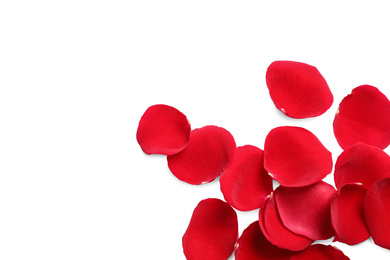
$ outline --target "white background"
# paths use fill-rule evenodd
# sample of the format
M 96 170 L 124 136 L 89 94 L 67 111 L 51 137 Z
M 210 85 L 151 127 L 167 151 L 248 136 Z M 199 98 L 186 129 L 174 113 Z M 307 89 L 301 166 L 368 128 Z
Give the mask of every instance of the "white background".
M 15 259 L 184 259 L 181 242 L 194 208 L 200 200 L 210 197 L 222 198 L 218 181 L 200 186 L 191 186 L 176 179 L 169 171 L 164 156 L 147 156 L 140 150 L 135 137 L 139 119 L 148 106 L 160 103 L 174 106 L 186 114 L 194 128 L 212 124 L 224 127 L 232 133 L 238 145 L 252 144 L 262 148 L 267 133 L 276 126 L 285 125 L 303 126 L 315 133 L 332 153 L 335 160 L 341 151 L 333 136 L 332 121 L 340 100 L 360 84 L 372 84 L 390 97 L 390 40 L 388 36 L 390 18 L 386 1 L 345 2 L 327 1 L 322 4 L 299 1 L 225 1 L 173 1 L 169 0 L 109 1 L 9 1 L 0 1 L 0 259 L 8 260 Z M 298 121 L 288 118 L 274 108 L 265 84 L 265 72 L 270 62 L 281 59 L 305 62 L 316 66 L 326 79 L 334 95 L 334 104 L 323 116 Z M 390 251 L 376 246 L 370 240 L 356 246 L 333 243 L 352 259 L 389 259 Z M 257 219 L 258 211 L 238 213 L 240 232 Z M 331 183 L 334 178 L 330 175 L 326 180 Z

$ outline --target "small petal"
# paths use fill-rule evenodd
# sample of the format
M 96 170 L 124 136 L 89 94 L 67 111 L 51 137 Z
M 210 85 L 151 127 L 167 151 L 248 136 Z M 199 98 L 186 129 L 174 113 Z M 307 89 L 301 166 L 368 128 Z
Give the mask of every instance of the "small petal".
M 174 155 L 171 155 L 167 157 L 169 167 L 172 173 L 179 179 L 190 184 L 198 185 L 210 182 L 220 176 L 231 160 L 236 149 L 236 145 L 233 137 L 228 131 L 223 128 L 215 126 L 205 126 L 205 127 L 194 129 L 191 133 L 190 141 L 187 147 L 182 151 Z
M 342 186 L 333 199 L 331 205 L 331 214 L 332 224 L 336 232 L 335 241 L 339 241 L 350 245 L 354 245 L 362 242 L 368 239 L 370 236 L 364 221 L 363 208 L 363 200 L 368 190 L 363 185 L 359 184 L 347 184 Z
M 328 239 L 334 235 L 334 230 L 331 223 L 331 218 L 330 209 L 331 201 L 336 192 L 332 186 L 322 181 L 309 186 L 295 188 L 280 186 L 274 192 L 275 199 L 281 220 L 286 228 L 297 234 L 304 236 L 313 240 L 321 240 Z
M 363 85 L 353 89 L 351 94 L 345 97 L 340 103 L 338 112 L 335 117 L 333 124 L 334 134 L 340 146 L 344 149 L 359 142 L 363 142 L 384 149 L 390 144 L 390 103 L 386 96 L 373 86 L 367 85 Z
M 304 128 L 298 127 L 285 126 L 272 129 L 266 138 L 264 148 L 264 166 L 274 179 L 278 181 L 281 185 L 291 187 L 298 187 L 310 185 L 321 180 L 331 172 L 333 166 L 331 153 L 326 149 L 314 134 Z
M 207 199 L 200 202 L 195 209 L 188 227 L 182 239 L 184 254 L 188 260 L 227 260 L 233 252 L 238 236 L 238 223 L 236 213 L 232 207 L 226 203 L 218 199 Z
M 263 165 L 263 151 L 255 146 L 246 145 L 237 148 L 230 164 L 223 173 L 220 178 L 220 186 L 225 199 L 230 205 L 239 210 L 244 211 L 254 210 L 263 206 L 268 195 L 272 192 L 273 188 L 272 179 L 264 168 Z
M 266 80 L 270 95 L 276 107 L 288 116 L 294 118 L 303 118 L 319 116 L 327 111 L 333 103 L 333 96 L 326 81 L 316 67 L 304 63 L 289 61 L 275 61 L 268 67 L 266 75 Z
M 350 258 L 345 255 L 342 251 L 334 247 L 329 245 L 327 246 L 321 244 L 317 244 L 309 247 L 305 250 L 291 257 L 290 260 L 344 260 L 349 260 Z
M 157 154 L 170 155 L 175 154 L 183 150 L 188 144 L 190 136 L 191 127 L 185 115 L 175 108 L 167 105 L 154 105 L 147 109 L 141 118 L 136 134 L 137 140 L 143 151 L 147 154 Z

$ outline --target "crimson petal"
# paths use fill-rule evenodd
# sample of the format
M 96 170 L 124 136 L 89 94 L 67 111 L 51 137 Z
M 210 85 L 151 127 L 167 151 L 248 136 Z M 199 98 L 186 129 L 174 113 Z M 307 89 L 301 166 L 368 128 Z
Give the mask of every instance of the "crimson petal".
M 236 145 L 234 139 L 230 133 L 223 128 L 215 126 L 205 126 L 205 127 L 194 129 L 191 133 L 190 141 L 185 149 L 177 154 L 168 156 L 168 166 L 174 175 L 181 180 L 190 184 L 197 185 L 210 182 L 220 175 L 227 166 L 232 158 L 236 148 Z
M 332 224 L 336 232 L 335 241 L 339 241 L 350 245 L 354 245 L 364 241 L 370 237 L 364 221 L 363 208 L 363 200 L 368 190 L 363 186 L 358 184 L 347 184 L 342 186 L 333 199 L 331 205 L 331 214 Z
M 384 149 L 390 144 L 390 103 L 386 96 L 373 86 L 367 85 L 363 85 L 353 89 L 351 94 L 345 97 L 340 103 L 338 112 L 335 117 L 333 124 L 334 134 L 340 146 L 344 149 L 358 142 L 363 142 Z
M 390 178 L 385 178 L 375 182 L 368 191 L 364 200 L 363 207 L 366 224 L 375 244 L 385 248 L 390 249 Z
M 327 83 L 316 67 L 301 62 L 285 61 L 275 61 L 268 67 L 266 75 L 266 80 L 270 95 L 276 107 L 289 117 L 296 118 L 303 118 L 319 116 L 327 111 L 333 103 L 333 96 L 329 88 Z
M 321 180 L 331 172 L 333 166 L 331 153 L 325 148 L 316 136 L 306 129 L 299 127 L 284 126 L 275 128 L 269 132 L 266 138 L 264 148 L 264 164 L 265 168 L 271 175 L 274 179 L 278 181 L 281 185 L 291 187 L 298 187 L 310 185 Z
M 280 217 L 283 223 L 288 229 L 297 234 L 308 237 L 313 240 L 321 240 L 328 239 L 334 235 L 334 230 L 331 223 L 331 216 L 330 209 L 331 201 L 336 192 L 332 186 L 322 181 L 309 186 L 301 187 L 289 187 L 279 186 L 274 192 L 276 204 L 279 212 Z
M 272 192 L 273 188 L 272 179 L 264 168 L 263 165 L 263 151 L 255 146 L 247 145 L 237 148 L 231 162 L 221 176 L 220 181 L 221 190 L 226 201 L 235 208 L 242 211 L 254 210 L 263 206 L 268 195 Z
M 227 260 L 233 252 L 238 238 L 238 223 L 236 213 L 232 207 L 226 203 L 218 199 L 207 199 L 200 202 L 195 209 L 188 227 L 182 239 L 184 254 L 188 260 Z
M 321 244 L 317 244 L 309 247 L 305 250 L 291 257 L 290 260 L 314 260 L 312 259 L 319 260 L 349 260 L 350 258 L 345 255 L 342 251 L 334 247 L 329 245 L 327 246 Z
M 191 127 L 185 115 L 175 108 L 170 106 L 159 104 L 161 105 L 155 105 L 148 108 L 143 115 L 140 120 L 136 136 L 137 140 L 143 151 L 147 154 L 159 154 L 170 155 L 178 153 L 186 147 L 189 142 Z

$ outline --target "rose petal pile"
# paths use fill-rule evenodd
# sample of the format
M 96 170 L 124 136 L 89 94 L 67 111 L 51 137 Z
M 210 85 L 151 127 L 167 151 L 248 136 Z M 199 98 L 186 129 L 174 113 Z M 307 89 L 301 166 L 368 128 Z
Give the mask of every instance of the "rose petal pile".
M 390 250 L 390 156 L 382 150 L 390 144 L 390 103 L 386 96 L 373 86 L 365 85 L 356 88 L 341 101 L 333 123 L 334 136 L 344 151 L 338 156 L 334 169 L 335 188 L 322 180 L 333 171 L 332 154 L 313 133 L 301 127 L 283 126 L 272 129 L 266 137 L 263 150 L 251 145 L 236 146 L 233 136 L 226 129 L 211 125 L 192 130 L 186 116 L 175 108 L 162 104 L 149 107 L 142 116 L 137 131 L 137 141 L 146 154 L 166 154 L 169 170 L 180 180 L 193 185 L 205 184 L 219 177 L 221 191 L 226 202 L 211 198 L 202 200 L 195 209 L 182 241 L 184 254 L 188 260 L 227 260 L 234 252 L 236 260 L 274 259 L 289 260 L 312 259 L 350 259 L 338 249 L 329 245 L 311 244 L 317 240 L 324 240 L 334 237 L 334 241 L 355 245 L 372 237 L 375 244 Z M 285 61 L 275 61 L 267 68 L 266 83 L 271 97 L 276 107 L 286 115 L 295 118 L 315 117 L 325 113 L 333 103 L 333 96 L 324 78 L 315 67 L 301 62 Z M 241 211 L 259 210 L 259 219 L 255 221 L 239 236 L 237 215 L 235 209 Z M 280 185 L 273 191 L 273 180 L 278 181 Z

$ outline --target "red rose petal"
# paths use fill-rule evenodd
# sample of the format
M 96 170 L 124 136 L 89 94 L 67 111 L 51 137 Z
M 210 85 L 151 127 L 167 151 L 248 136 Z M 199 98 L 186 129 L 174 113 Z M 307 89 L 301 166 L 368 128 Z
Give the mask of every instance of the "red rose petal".
M 364 186 L 356 184 L 347 184 L 342 186 L 333 199 L 331 205 L 331 214 L 332 224 L 336 232 L 335 241 L 339 241 L 350 245 L 354 245 L 362 242 L 368 239 L 370 236 L 364 221 L 363 208 L 363 201 L 366 194 L 367 190 Z
M 264 215 L 265 209 L 264 207 L 262 208 L 260 208 L 259 213 L 259 225 L 262 232 L 266 239 L 272 243 L 273 245 L 272 239 L 268 234 L 266 229 L 265 226 L 264 219 L 265 219 Z
M 244 211 L 254 210 L 263 206 L 268 195 L 272 192 L 273 188 L 272 179 L 264 168 L 263 165 L 263 151 L 255 146 L 246 145 L 237 148 L 231 162 L 221 176 L 220 181 L 221 190 L 225 199 L 230 205 L 239 210 Z
M 314 260 L 312 259 L 319 260 L 349 260 L 350 258 L 345 255 L 342 251 L 334 247 L 329 245 L 327 246 L 321 244 L 317 244 L 309 247 L 305 250 L 291 257 L 290 260 Z
M 363 204 L 363 208 L 366 224 L 375 244 L 385 248 L 390 249 L 390 178 L 385 178 L 375 182 L 370 188 L 367 193 Z
M 182 240 L 184 254 L 188 260 L 227 260 L 233 252 L 238 238 L 238 223 L 236 213 L 232 207 L 226 203 L 218 199 L 207 199 L 201 201 L 194 210 L 191 220 Z
M 351 94 L 345 97 L 340 103 L 338 112 L 335 117 L 333 124 L 334 134 L 340 146 L 344 149 L 359 142 L 363 142 L 384 149 L 390 144 L 390 103 L 386 96 L 380 92 L 377 88 L 369 85 L 363 85 L 353 89 Z
M 293 232 L 300 235 L 305 236 L 313 240 L 321 240 L 328 239 L 334 235 L 334 230 L 331 223 L 331 218 L 330 209 L 331 201 L 335 194 L 335 189 L 330 185 L 322 181 L 312 185 L 303 187 L 289 187 L 279 186 L 274 193 L 275 199 L 279 214 L 284 226 Z
M 275 61 L 268 67 L 266 75 L 266 80 L 270 95 L 276 107 L 289 117 L 296 118 L 303 118 L 319 116 L 327 111 L 333 103 L 333 96 L 329 88 L 327 83 L 316 67 L 304 63 L 289 61 Z
M 235 252 L 235 260 L 289 260 L 292 252 L 280 248 L 270 243 L 264 236 L 259 226 L 258 221 L 255 221 L 246 228 L 243 232 L 239 240 L 238 246 Z
M 336 187 L 339 189 L 345 184 L 350 183 L 361 183 L 368 189 L 372 184 L 374 182 L 385 177 L 390 177 L 390 156 L 380 149 L 363 143 L 359 143 L 348 148 L 341 153 L 338 158 L 335 165 L 334 178 Z
M 178 153 L 186 147 L 189 142 L 191 127 L 185 115 L 175 108 L 165 105 L 155 105 L 148 108 L 143 115 L 140 120 L 136 135 L 138 143 L 146 154 L 159 154 L 170 155 Z
M 315 135 L 303 128 L 297 127 L 284 126 L 275 128 L 269 132 L 266 138 L 264 148 L 264 167 L 272 176 L 276 180 L 283 186 L 294 187 L 306 186 L 312 184 L 321 180 L 331 172 L 333 166 L 331 153 L 325 148 Z
M 236 145 L 234 139 L 230 133 L 223 128 L 215 126 L 206 126 L 201 128 L 195 129 L 191 132 L 191 137 L 188 146 L 182 151 L 174 155 L 171 155 L 167 157 L 169 168 L 174 175 L 181 180 L 188 183 L 197 185 L 210 182 L 219 176 L 227 166 L 230 161 L 231 160 L 236 149 Z

